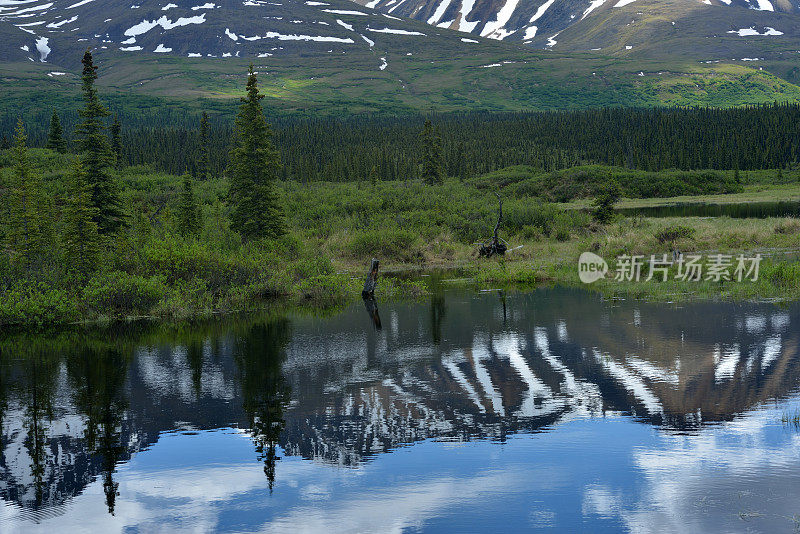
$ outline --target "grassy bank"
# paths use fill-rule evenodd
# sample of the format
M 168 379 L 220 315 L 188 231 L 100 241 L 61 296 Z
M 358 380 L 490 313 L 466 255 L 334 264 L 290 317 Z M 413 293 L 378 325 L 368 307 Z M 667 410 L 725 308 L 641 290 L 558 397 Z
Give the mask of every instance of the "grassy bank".
M 16 269 L 5 254 L 0 261 L 0 326 L 56 324 L 128 317 L 194 318 L 287 304 L 332 307 L 359 297 L 363 275 L 371 257 L 381 258 L 383 272 L 459 268 L 481 288 L 508 284 L 578 284 L 577 259 L 582 252 L 591 250 L 610 261 L 622 254 L 659 255 L 669 251 L 670 245 L 657 237 L 665 229 L 681 225 L 692 228 L 694 233 L 673 243 L 684 252 L 763 253 L 762 277 L 757 283 L 659 282 L 620 283 L 607 279 L 590 286 L 605 293 L 659 299 L 692 298 L 800 298 L 800 267 L 792 261 L 800 249 L 800 221 L 789 219 L 626 219 L 598 225 L 587 210 L 563 208 L 541 200 L 541 193 L 520 186 L 523 180 L 496 181 L 504 200 L 504 219 L 501 234 L 516 249 L 502 259 L 478 259 L 474 242 L 488 239 L 497 217 L 497 202 L 488 177 L 429 186 L 417 181 L 326 183 L 280 182 L 279 190 L 289 232 L 283 239 L 245 242 L 228 226 L 227 183 L 221 179 L 195 183 L 202 223 L 199 235 L 185 238 L 178 232 L 176 218 L 181 179 L 137 166 L 118 171 L 128 225 L 115 238 L 104 242 L 100 270 L 81 280 L 65 267 L 56 245 L 35 272 Z M 31 151 L 53 208 L 52 241 L 58 245 L 70 157 L 45 150 Z M 426 286 L 406 276 L 381 278 L 379 298 L 425 294 Z M 667 184 L 675 183 L 671 173 L 647 173 L 646 181 Z M 702 186 L 714 188 L 731 182 L 725 175 Z M 0 190 L 10 177 L 10 168 L 0 168 Z

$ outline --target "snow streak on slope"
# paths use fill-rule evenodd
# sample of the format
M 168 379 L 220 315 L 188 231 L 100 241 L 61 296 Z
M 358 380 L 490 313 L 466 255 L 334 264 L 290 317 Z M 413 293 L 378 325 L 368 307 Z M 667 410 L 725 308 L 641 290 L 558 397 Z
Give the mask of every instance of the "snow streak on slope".
M 0 61 L 50 62 L 79 57 L 86 48 L 120 52 L 127 56 L 139 54 L 169 54 L 195 58 L 255 57 L 264 58 L 296 53 L 345 54 L 355 50 L 362 53 L 375 47 L 400 53 L 418 49 L 417 41 L 426 41 L 426 46 L 435 46 L 431 39 L 439 43 L 449 42 L 455 50 L 463 46 L 459 36 L 437 33 L 434 37 L 420 30 L 420 23 L 380 12 L 358 9 L 349 0 L 223 0 L 209 2 L 154 0 L 136 0 L 132 2 L 105 4 L 99 9 L 96 0 L 0 0 L 0 28 L 5 36 L 19 36 L 4 50 L 0 50 Z M 460 0 L 441 0 L 438 19 L 448 7 Z M 283 46 L 264 46 L 269 40 L 285 42 Z
M 581 25 L 580 39 L 595 31 L 595 25 L 614 24 L 613 28 L 604 29 L 598 33 L 598 40 L 608 41 L 619 35 L 623 26 L 636 28 L 636 32 L 646 32 L 637 28 L 643 25 L 652 26 L 664 24 L 661 0 L 438 0 L 352 0 L 357 3 L 389 13 L 417 19 L 432 25 L 471 33 L 498 40 L 522 41 L 540 47 L 552 47 L 555 36 L 574 25 Z M 709 40 L 730 29 L 723 27 L 721 13 L 716 9 L 731 9 L 732 20 L 757 21 L 755 11 L 800 14 L 800 0 L 684 0 L 668 0 L 671 9 L 674 2 L 685 3 L 685 10 L 675 12 L 673 20 L 666 19 L 674 27 L 677 19 L 683 18 L 708 33 Z M 612 11 L 625 13 L 624 18 L 613 19 L 608 16 Z M 649 12 L 659 16 L 655 18 L 647 16 Z M 705 4 L 714 8 L 697 8 Z M 706 18 L 713 23 L 706 24 Z M 603 47 L 610 46 L 604 41 Z

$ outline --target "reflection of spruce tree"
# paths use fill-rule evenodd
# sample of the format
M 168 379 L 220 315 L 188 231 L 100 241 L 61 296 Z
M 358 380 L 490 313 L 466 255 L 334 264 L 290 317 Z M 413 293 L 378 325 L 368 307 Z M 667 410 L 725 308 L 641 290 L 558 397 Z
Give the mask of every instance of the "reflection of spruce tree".
M 125 449 L 120 443 L 119 431 L 127 405 L 123 389 L 127 375 L 128 361 L 126 357 L 114 350 L 105 351 L 88 349 L 85 351 L 71 355 L 68 360 L 68 372 L 73 386 L 75 406 L 86 418 L 85 438 L 88 449 L 102 456 L 103 484 L 109 513 L 114 514 L 118 484 L 114 482 L 113 475 L 116 464 Z
M 202 382 L 203 360 L 203 351 L 201 343 L 192 340 L 187 347 L 187 361 L 192 373 L 192 381 L 196 396 L 200 397 Z
M 13 385 L 10 374 L 10 351 L 0 348 L 0 435 L 3 435 L 2 429 L 4 423 L 4 419 L 7 409 L 10 389 Z
M 284 348 L 289 339 L 289 322 L 283 318 L 253 327 L 243 335 L 237 344 L 235 359 L 238 369 L 243 401 L 243 408 L 248 418 L 256 451 L 260 460 L 264 462 L 264 471 L 268 479 L 271 492 L 274 485 L 275 475 L 275 464 L 278 459 L 276 447 L 281 433 L 285 426 L 283 411 L 290 398 L 289 386 L 285 382 L 281 369 L 285 356 Z
M 441 333 L 443 320 L 447 310 L 445 298 L 443 291 L 434 291 L 431 297 L 431 320 L 432 336 L 434 344 L 438 345 L 441 341 Z
M 20 390 L 20 397 L 26 405 L 24 426 L 26 430 L 24 445 L 31 460 L 31 473 L 34 485 L 36 507 L 41 506 L 44 489 L 44 476 L 47 457 L 46 452 L 46 425 L 45 420 L 52 420 L 52 400 L 58 368 L 57 361 L 53 358 L 36 353 L 26 357 L 24 365 L 24 378 L 16 383 Z

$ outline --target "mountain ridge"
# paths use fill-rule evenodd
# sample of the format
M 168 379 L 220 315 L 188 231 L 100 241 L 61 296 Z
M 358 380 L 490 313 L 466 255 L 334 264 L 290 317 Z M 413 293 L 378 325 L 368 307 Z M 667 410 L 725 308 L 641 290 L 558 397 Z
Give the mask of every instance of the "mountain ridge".
M 0 35 L 7 46 L 0 48 L 0 78 L 6 95 L 0 105 L 0 113 L 13 113 L 78 92 L 80 59 L 87 48 L 93 48 L 101 83 L 113 95 L 140 95 L 197 107 L 200 99 L 220 102 L 238 98 L 243 90 L 247 65 L 254 63 L 263 91 L 286 111 L 298 113 L 328 113 L 486 110 L 495 111 L 566 109 L 608 106 L 698 105 L 726 106 L 778 101 L 800 101 L 800 73 L 795 62 L 800 45 L 795 14 L 751 12 L 766 18 L 754 31 L 760 35 L 725 34 L 713 49 L 694 46 L 702 35 L 693 35 L 687 52 L 668 57 L 650 20 L 631 25 L 623 45 L 615 32 L 599 30 L 621 24 L 629 14 L 648 4 L 644 0 L 619 8 L 599 7 L 583 22 L 617 16 L 591 33 L 574 24 L 555 39 L 558 44 L 539 50 L 520 41 L 490 39 L 441 28 L 358 5 L 349 0 L 285 0 L 279 3 L 262 0 L 131 0 L 0 0 Z M 681 22 L 670 39 L 670 48 L 680 45 Z M 666 0 L 660 6 L 684 5 L 687 0 Z M 781 32 L 780 37 L 763 28 L 767 21 Z M 553 0 L 546 13 L 556 12 L 561 5 Z M 697 10 L 710 7 L 691 3 Z M 755 51 L 750 43 L 760 41 Z

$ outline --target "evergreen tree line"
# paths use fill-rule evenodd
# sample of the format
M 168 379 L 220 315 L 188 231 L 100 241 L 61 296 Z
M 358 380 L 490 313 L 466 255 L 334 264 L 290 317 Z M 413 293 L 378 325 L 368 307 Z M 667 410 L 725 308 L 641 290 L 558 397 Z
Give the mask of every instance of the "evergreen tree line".
M 513 165 L 529 165 L 550 171 L 580 164 L 599 163 L 644 170 L 682 169 L 732 169 L 749 170 L 786 167 L 800 162 L 800 104 L 774 104 L 730 109 L 632 109 L 614 108 L 565 112 L 498 114 L 477 112 L 461 114 L 422 115 L 388 118 L 302 118 L 280 117 L 273 122 L 282 165 L 278 178 L 303 182 L 323 180 L 336 182 L 374 179 L 387 180 L 423 178 L 429 173 L 422 160 L 419 135 L 428 119 L 432 123 L 445 175 L 465 178 Z M 218 177 L 227 166 L 234 126 L 215 115 L 208 122 L 207 143 L 200 142 L 199 117 L 193 116 L 193 124 L 174 127 L 163 122 L 121 115 L 124 126 L 121 133 L 121 160 L 128 165 L 148 164 L 166 172 L 196 174 L 201 145 L 206 147 L 208 172 Z M 50 141 L 44 135 L 38 146 Z
M 128 225 L 129 216 L 123 210 L 120 187 L 112 168 L 122 166 L 123 143 L 121 122 L 116 116 L 108 126 L 110 112 L 100 101 L 96 87 L 97 71 L 91 52 L 87 50 L 83 57 L 82 90 L 84 105 L 79 114 L 81 120 L 74 132 L 76 153 L 71 171 L 60 188 L 64 193 L 59 206 L 55 206 L 53 196 L 48 194 L 28 152 L 28 139 L 22 119 L 17 122 L 10 157 L 12 172 L 10 180 L 0 183 L 0 289 L 8 288 L 17 281 L 53 280 L 66 273 L 71 282 L 83 283 L 98 268 L 104 249 L 109 247 L 120 230 Z M 247 97 L 242 98 L 231 147 L 230 165 L 226 173 L 229 185 L 227 198 L 231 228 L 245 240 L 280 237 L 285 232 L 281 207 L 273 186 L 277 174 L 279 155 L 272 142 L 272 133 L 264 116 L 256 77 L 251 65 L 247 86 Z M 200 209 L 193 190 L 193 178 L 185 173 L 176 208 L 177 228 L 185 236 L 198 234 L 201 228 Z M 208 116 L 203 114 L 200 125 L 201 148 L 194 161 L 195 174 L 203 179 L 209 177 L 207 141 L 209 135 Z M 46 147 L 61 152 L 65 150 L 64 130 L 55 111 L 51 118 Z M 52 223 L 60 220 L 57 232 Z

